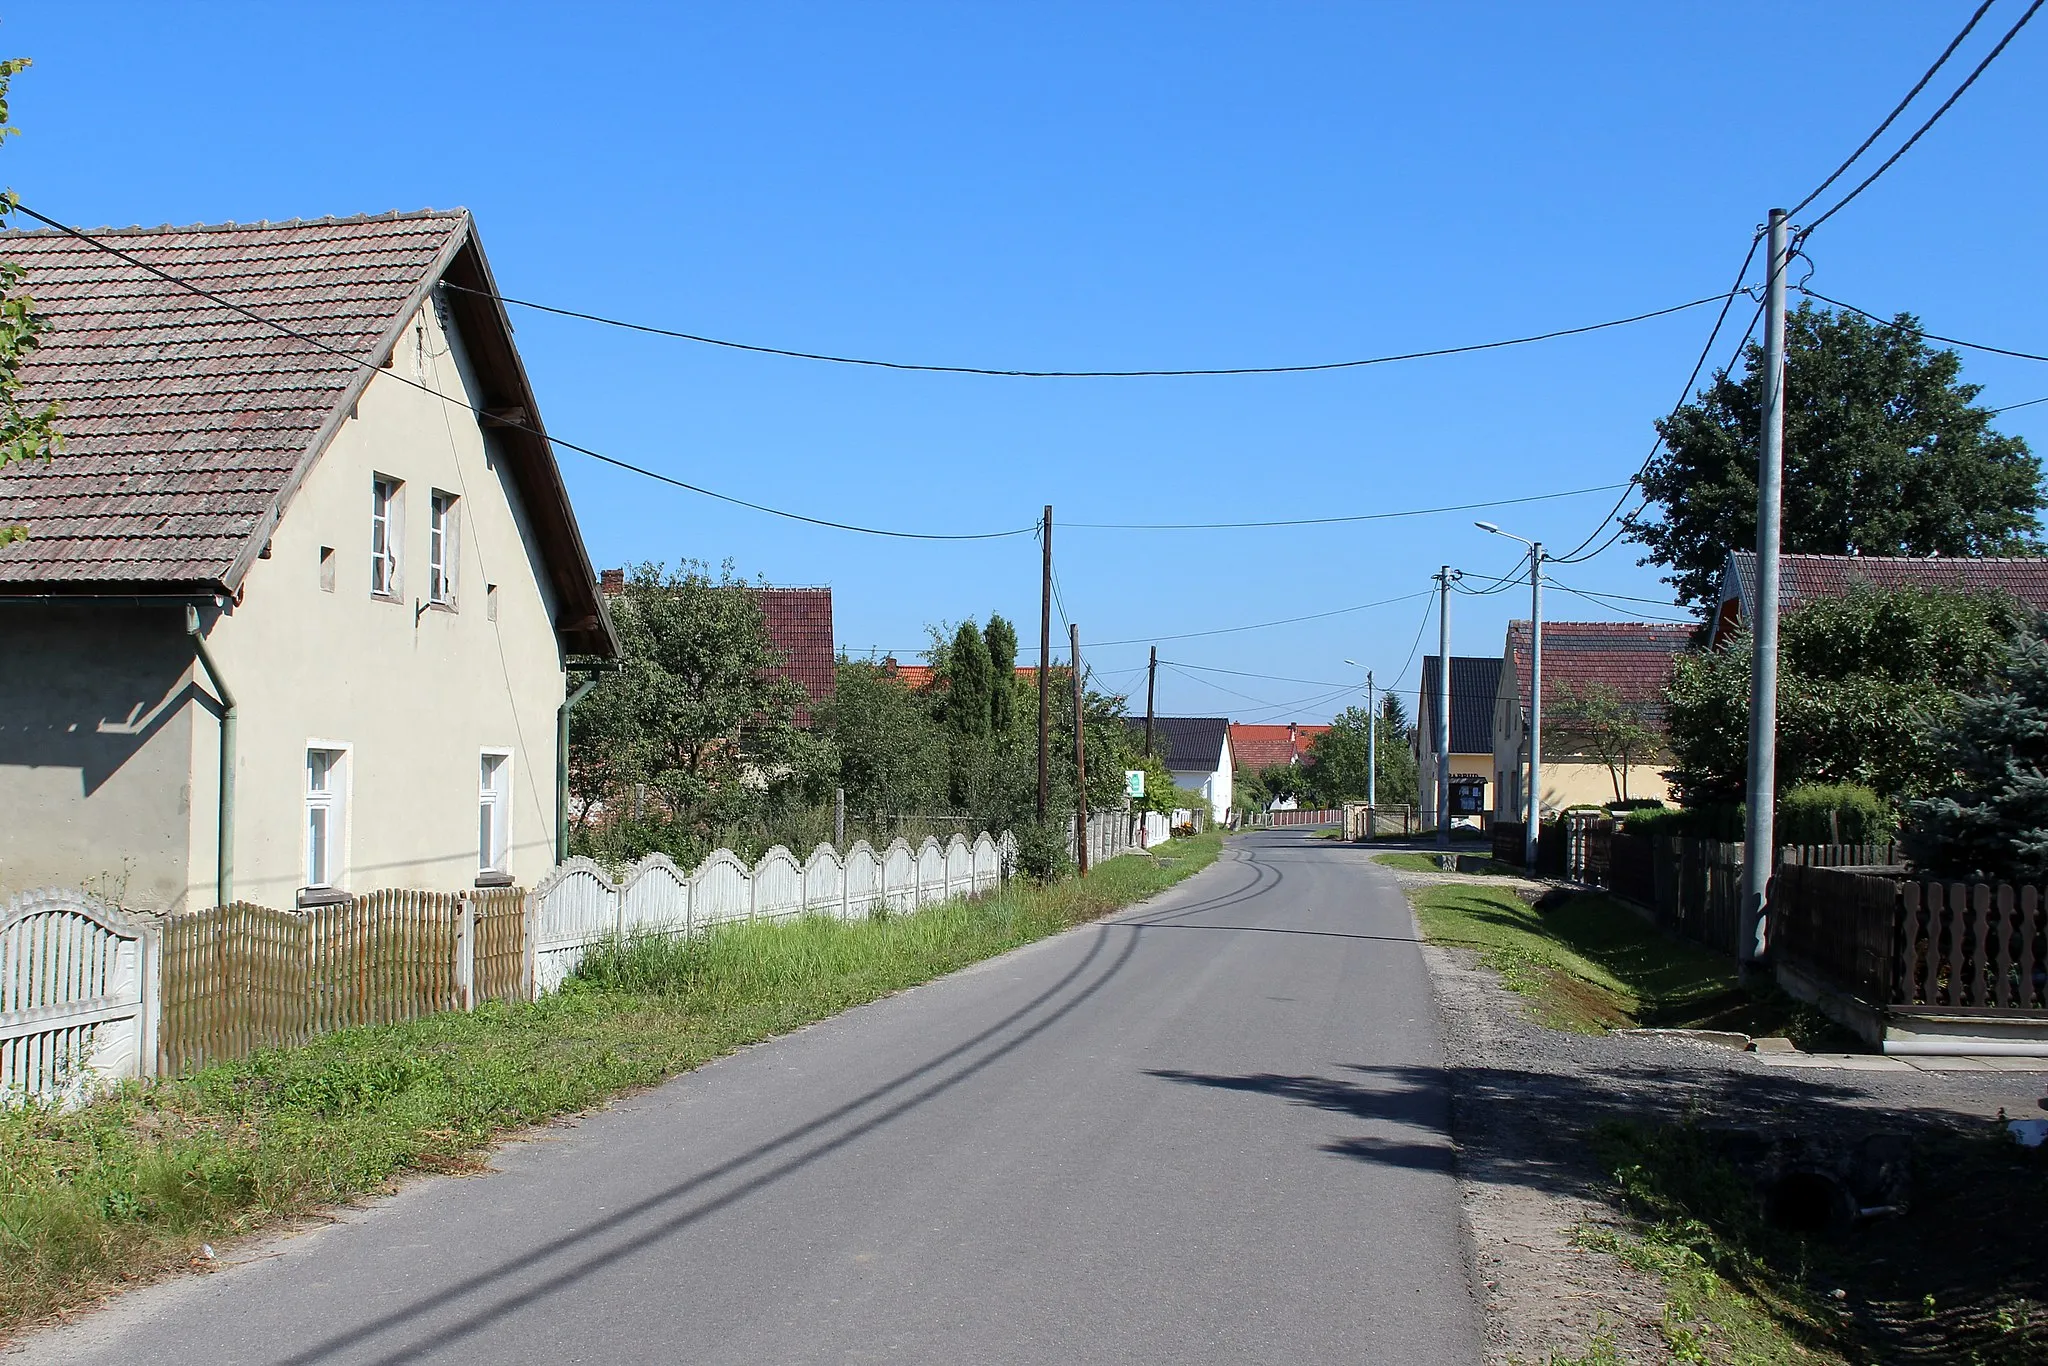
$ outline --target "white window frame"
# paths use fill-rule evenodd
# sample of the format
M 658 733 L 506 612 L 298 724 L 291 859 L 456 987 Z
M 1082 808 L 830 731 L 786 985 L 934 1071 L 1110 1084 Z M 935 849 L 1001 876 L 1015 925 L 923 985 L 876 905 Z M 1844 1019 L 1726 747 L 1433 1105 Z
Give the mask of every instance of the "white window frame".
M 305 745 L 301 865 L 307 890 L 333 890 L 344 886 L 349 865 L 353 763 L 353 745 L 347 742 L 310 737 Z M 313 813 L 318 809 L 328 813 L 324 828 L 326 868 L 319 870 L 324 876 L 314 879 L 312 832 Z M 332 756 L 327 769 L 329 786 L 317 792 L 312 786 L 312 757 L 316 752 Z
M 483 747 L 479 752 L 479 841 L 477 865 L 479 876 L 490 874 L 509 875 L 512 843 L 514 751 L 508 748 Z M 496 788 L 486 788 L 483 781 L 483 766 L 485 761 L 493 758 L 501 760 Z M 498 844 L 495 849 L 486 847 L 484 823 L 487 807 L 490 814 L 490 836 Z
M 436 489 L 431 492 L 430 505 L 428 578 L 430 603 L 453 609 L 456 605 L 457 574 L 459 562 L 460 499 L 458 495 Z
M 404 481 L 376 473 L 373 478 L 370 545 L 372 562 L 371 593 L 375 597 L 398 601 L 402 594 L 404 519 L 403 515 Z

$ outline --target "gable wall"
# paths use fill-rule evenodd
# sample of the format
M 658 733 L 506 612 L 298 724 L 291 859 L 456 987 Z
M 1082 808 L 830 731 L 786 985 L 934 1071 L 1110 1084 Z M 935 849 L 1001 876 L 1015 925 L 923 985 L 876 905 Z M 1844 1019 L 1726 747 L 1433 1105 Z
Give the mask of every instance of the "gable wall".
M 562 661 L 552 624 L 555 610 L 504 462 L 471 413 L 394 380 L 394 373 L 468 398 L 476 391 L 459 344 L 429 303 L 395 347 L 392 373 L 377 375 L 283 514 L 267 558 L 253 564 L 239 605 L 208 623 L 208 642 L 238 702 L 236 896 L 288 908 L 304 880 L 305 752 L 311 741 L 351 745 L 343 886 L 355 892 L 393 886 L 455 891 L 472 885 L 477 871 L 479 759 L 483 747 L 513 750 L 511 872 L 529 886 L 553 866 L 555 713 L 563 698 Z M 211 898 L 217 729 L 208 723 L 195 735 L 189 896 L 197 905 Z M 403 480 L 402 560 L 397 601 L 371 595 L 371 487 L 378 474 Z M 429 498 L 436 488 L 459 496 L 457 595 L 454 611 L 428 605 Z M 334 591 L 321 588 L 320 550 L 334 549 Z M 487 616 L 486 584 L 497 584 L 497 621 Z

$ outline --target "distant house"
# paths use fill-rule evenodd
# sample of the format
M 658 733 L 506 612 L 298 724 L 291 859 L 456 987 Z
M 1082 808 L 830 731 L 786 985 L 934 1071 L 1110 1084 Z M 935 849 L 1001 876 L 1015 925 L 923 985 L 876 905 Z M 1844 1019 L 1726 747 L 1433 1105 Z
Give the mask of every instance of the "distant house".
M 1691 626 L 1624 622 L 1547 622 L 1543 624 L 1545 733 L 1539 810 L 1548 812 L 1579 804 L 1601 804 L 1615 799 L 1614 778 L 1607 763 L 1568 750 L 1558 718 L 1560 703 L 1571 697 L 1586 697 L 1594 688 L 1609 691 L 1652 730 L 1663 731 L 1666 689 L 1676 656 L 1690 645 L 1696 629 Z M 1530 623 L 1523 619 L 1509 624 L 1490 723 L 1497 812 L 1500 819 L 1522 820 L 1527 780 L 1527 721 L 1532 668 Z M 1661 755 L 1630 770 L 1627 795 L 1634 798 L 1669 799 L 1669 788 L 1658 770 L 1666 759 Z
M 1490 723 L 1501 665 L 1499 657 L 1452 657 L 1450 676 L 1450 774 L 1455 784 L 1461 777 L 1481 785 L 1481 806 L 1490 809 L 1486 788 L 1495 780 Z M 1416 757 L 1422 826 L 1433 827 L 1437 821 L 1437 790 L 1436 710 L 1439 691 L 1439 656 L 1424 657 L 1413 753 Z
M 1315 739 L 1331 728 L 1325 724 L 1247 724 L 1231 723 L 1230 736 L 1233 759 L 1239 773 L 1249 775 L 1275 767 L 1296 767 L 1308 762 Z
M 1209 803 L 1212 818 L 1222 822 L 1231 806 L 1234 795 L 1231 727 L 1226 717 L 1154 717 L 1154 745 L 1179 787 L 1200 792 Z M 1145 725 L 1144 717 L 1129 717 L 1126 722 L 1136 736 L 1142 737 Z
M 0 258 L 18 262 L 50 329 L 20 371 L 27 403 L 59 402 L 65 445 L 52 461 L 15 464 L 0 479 L 0 524 L 27 528 L 0 559 L 0 895 L 42 885 L 87 885 L 137 910 L 168 911 L 239 899 L 288 908 L 384 887 L 442 890 L 538 881 L 555 863 L 560 714 L 570 656 L 615 656 L 618 645 L 471 216 L 460 212 L 103 232 L 120 251 L 284 325 L 294 337 L 63 233 L 0 235 Z
M 915 664 L 901 664 L 892 656 L 884 659 L 881 665 L 884 672 L 914 691 L 932 687 L 938 680 L 934 666 Z M 1035 665 L 1015 665 L 1014 674 L 1017 681 L 1036 687 L 1037 669 Z M 1056 663 L 1052 666 L 1054 671 L 1065 674 L 1064 666 Z
M 1842 597 L 1857 583 L 1883 588 L 1906 587 L 2004 593 L 2038 610 L 2048 610 L 2048 558 L 1915 558 L 1789 554 L 1781 556 L 1779 597 L 1781 612 L 1813 599 Z M 1719 602 L 1709 624 L 1708 645 L 1717 644 L 1751 623 L 1756 595 L 1755 553 L 1733 550 L 1723 567 Z
M 797 709 L 793 720 L 800 727 L 809 727 L 813 708 L 829 701 L 837 686 L 832 589 L 828 587 L 747 586 L 741 588 L 760 606 L 769 640 L 780 661 L 769 673 L 771 677 L 795 682 L 804 690 L 807 701 Z M 604 570 L 600 584 L 607 600 L 625 591 L 626 570 L 618 568 Z

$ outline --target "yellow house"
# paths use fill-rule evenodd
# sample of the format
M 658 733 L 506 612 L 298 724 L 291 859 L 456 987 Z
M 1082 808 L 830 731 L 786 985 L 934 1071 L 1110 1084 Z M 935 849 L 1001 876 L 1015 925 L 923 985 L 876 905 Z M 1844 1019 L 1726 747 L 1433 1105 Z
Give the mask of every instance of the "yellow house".
M 1661 743 L 1632 763 L 1609 763 L 1573 744 L 1562 721 L 1562 707 L 1597 690 L 1609 693 L 1652 730 L 1661 733 L 1665 709 L 1664 692 L 1675 656 L 1690 645 L 1696 630 L 1691 626 L 1624 622 L 1544 622 L 1543 627 L 1543 698 L 1545 719 L 1540 810 L 1546 813 L 1581 804 L 1602 804 L 1623 798 L 1669 800 L 1669 788 L 1659 771 L 1671 762 Z M 1498 691 L 1492 714 L 1492 764 L 1498 796 L 1496 814 L 1502 820 L 1524 820 L 1528 767 L 1528 700 L 1532 670 L 1530 622 L 1510 622 L 1498 674 Z
M 83 884 L 132 908 L 166 912 L 235 898 L 287 909 L 390 886 L 444 891 L 538 881 L 556 861 L 558 736 L 569 656 L 618 653 L 591 566 L 470 215 L 457 211 L 281 223 L 0 236 L 50 328 L 21 371 L 27 403 L 58 402 L 64 446 L 51 461 L 14 464 L 0 479 L 0 523 L 27 531 L 0 554 L 0 897 L 34 886 Z

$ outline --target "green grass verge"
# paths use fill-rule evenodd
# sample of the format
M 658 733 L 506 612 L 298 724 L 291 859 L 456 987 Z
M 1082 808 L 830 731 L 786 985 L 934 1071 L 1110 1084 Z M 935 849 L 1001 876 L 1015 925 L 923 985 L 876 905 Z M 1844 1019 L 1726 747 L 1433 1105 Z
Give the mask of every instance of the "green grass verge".
M 1443 872 L 1436 854 L 1420 852 L 1396 852 L 1372 856 L 1374 862 L 1401 871 L 1432 873 Z M 1493 876 L 1523 876 L 1523 869 L 1496 861 L 1489 855 L 1453 854 L 1456 862 L 1455 872 Z
M 1016 881 L 986 898 L 855 923 L 820 919 L 725 928 L 661 955 L 637 946 L 593 955 L 590 972 L 545 1001 L 336 1033 L 297 1049 L 271 1051 L 182 1078 L 129 1084 L 69 1114 L 31 1107 L 0 1112 L 0 1336 L 127 1284 L 185 1265 L 203 1241 L 215 1243 L 379 1189 L 405 1173 L 475 1169 L 479 1153 L 505 1133 L 604 1102 L 754 1043 L 1120 909 L 1173 885 L 1215 861 L 1223 841 L 1213 834 L 1175 841 L 1160 857 L 1126 856 L 1100 865 L 1088 879 L 1040 887 Z
M 1432 942 L 1475 949 L 1510 989 L 1530 999 L 1536 1017 L 1551 1028 L 1593 1033 L 1628 1027 L 1712 1028 L 1756 1035 L 1786 1033 L 1803 1045 L 1843 1046 L 1844 1038 L 1822 1017 L 1770 987 L 1744 988 L 1733 960 L 1666 935 L 1630 908 L 1603 894 L 1578 895 L 1556 910 L 1542 913 L 1507 887 L 1448 883 L 1410 890 L 1425 937 Z

